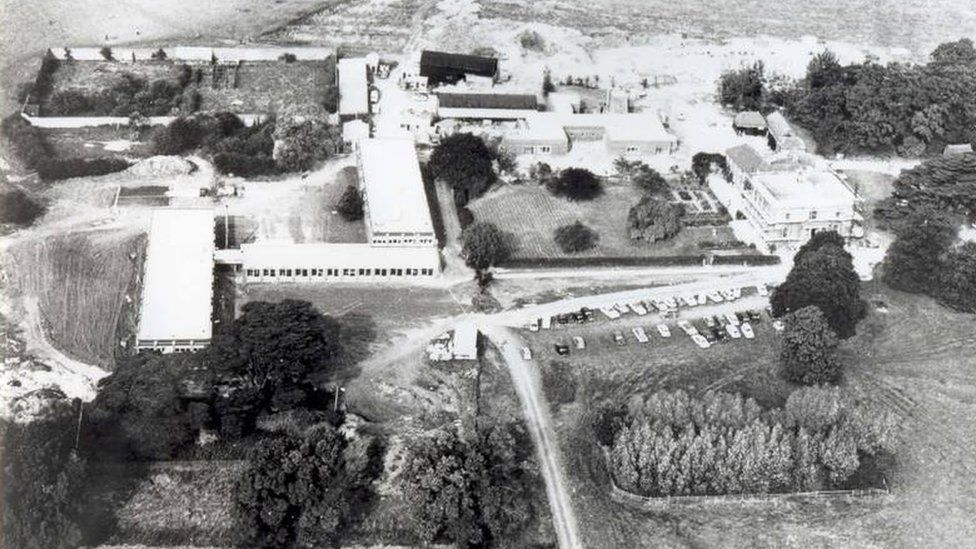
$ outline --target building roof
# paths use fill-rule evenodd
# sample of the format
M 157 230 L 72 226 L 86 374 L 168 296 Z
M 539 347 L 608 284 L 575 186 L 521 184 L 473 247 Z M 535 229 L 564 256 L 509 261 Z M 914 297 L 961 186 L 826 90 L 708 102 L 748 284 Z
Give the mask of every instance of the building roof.
M 739 128 L 743 128 L 766 129 L 767 125 L 766 121 L 760 113 L 756 111 L 744 111 L 736 114 L 733 121 L 733 126 Z
M 766 116 L 765 120 L 770 131 L 778 138 L 792 136 L 794 135 L 793 130 L 789 123 L 786 119 L 778 110 Z
M 457 325 L 454 331 L 453 342 L 453 354 L 457 357 L 468 357 L 477 358 L 477 344 L 478 328 L 472 323 L 462 323 Z
M 525 125 L 517 132 L 513 133 L 510 137 L 533 140 L 544 140 L 565 139 L 566 128 L 603 128 L 608 140 L 622 142 L 674 142 L 678 139 L 666 131 L 657 115 L 649 113 L 585 113 L 581 114 L 544 112 L 525 117 Z
M 800 208 L 810 210 L 837 208 L 852 208 L 856 201 L 855 195 L 834 172 L 807 168 L 795 170 L 761 173 L 753 175 L 750 179 L 753 185 L 763 189 L 782 208 Z
M 498 60 L 494 58 L 436 51 L 425 50 L 421 53 L 420 66 L 420 76 L 430 76 L 432 72 L 436 70 L 469 74 L 490 77 L 497 75 Z
M 359 142 L 358 156 L 368 214 L 367 222 L 372 233 L 402 232 L 407 233 L 433 233 L 433 226 L 415 147 L 411 139 L 367 139 Z
M 575 92 L 550 92 L 546 98 L 547 103 L 550 111 L 561 113 L 573 113 L 578 111 L 582 101 L 580 94 Z
M 971 144 L 965 143 L 967 144 L 950 144 L 945 147 L 943 154 L 947 156 L 950 155 L 954 155 L 972 153 L 974 152 Z
M 342 137 L 344 141 L 349 143 L 369 138 L 370 129 L 369 124 L 361 120 L 355 119 L 346 122 L 342 124 Z
M 209 209 L 158 209 L 153 212 L 144 267 L 144 277 L 137 340 L 162 340 L 181 339 L 208 340 L 211 336 L 211 322 L 214 240 L 214 212 Z
M 411 266 L 439 266 L 439 255 L 436 247 L 376 247 L 362 243 L 340 243 L 312 242 L 300 243 L 259 241 L 254 243 L 243 243 L 241 249 L 245 268 L 275 268 L 281 266 L 298 267 L 324 265 L 347 266 L 353 268 L 399 268 Z
M 514 109 L 537 110 L 537 97 L 532 94 L 509 94 L 487 93 L 437 93 L 439 108 L 492 109 Z
M 344 58 L 339 60 L 337 64 L 339 91 L 339 115 L 353 115 L 366 114 L 368 110 L 368 91 L 367 66 L 365 58 Z
M 755 148 L 747 144 L 743 144 L 727 149 L 725 152 L 728 161 L 733 163 L 746 173 L 754 173 L 768 169 L 769 166 Z

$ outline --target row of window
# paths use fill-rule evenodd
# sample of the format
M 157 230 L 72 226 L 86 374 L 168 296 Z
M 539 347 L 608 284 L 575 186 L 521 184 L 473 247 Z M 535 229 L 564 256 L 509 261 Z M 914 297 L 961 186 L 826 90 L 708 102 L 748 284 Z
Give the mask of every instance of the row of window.
M 371 239 L 371 243 L 375 245 L 378 244 L 433 244 L 433 238 L 429 237 L 411 238 L 389 238 L 376 236 Z
M 365 268 L 330 268 L 326 269 L 315 268 L 276 269 L 270 268 L 263 269 L 244 269 L 247 277 L 316 277 L 320 278 L 330 277 L 381 276 L 431 276 L 435 274 L 433 268 L 379 268 L 375 269 Z

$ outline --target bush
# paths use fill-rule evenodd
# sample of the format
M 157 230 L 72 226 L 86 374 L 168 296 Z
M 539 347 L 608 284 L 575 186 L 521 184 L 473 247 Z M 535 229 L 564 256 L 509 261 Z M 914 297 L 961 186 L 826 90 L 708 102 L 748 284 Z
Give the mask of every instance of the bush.
M 731 181 L 731 173 L 724 154 L 700 152 L 693 155 L 692 162 L 692 171 L 697 178 L 700 184 L 705 184 L 707 177 L 711 174 L 713 169 L 718 168 L 723 174 L 726 180 Z
M 3 119 L 0 130 L 16 156 L 27 169 L 37 169 L 39 165 L 46 161 L 52 154 L 49 146 L 40 130 L 32 126 L 18 114 L 13 114 Z
M 787 381 L 807 385 L 818 385 L 837 382 L 841 375 L 842 365 L 837 356 L 838 338 L 828 324 L 821 310 L 817 307 L 810 305 L 785 316 L 786 325 L 780 357 L 781 363 L 781 374 Z
M 151 59 L 156 60 L 162 61 L 167 59 L 167 55 L 165 51 L 161 48 L 160 48 L 151 54 Z
M 594 248 L 600 236 L 590 228 L 577 220 L 575 223 L 557 228 L 554 235 L 555 242 L 564 253 L 577 253 Z
M 680 231 L 683 208 L 679 205 L 675 204 L 646 195 L 629 211 L 627 223 L 630 239 L 635 240 L 643 240 L 649 242 L 654 242 L 671 238 Z
M 107 46 L 100 48 L 100 53 L 105 60 L 112 61 L 114 60 L 113 52 L 111 48 Z
M 965 312 L 976 313 L 976 242 L 967 242 L 950 251 L 943 262 L 939 286 L 939 298 L 941 302 L 952 308 Z
M 724 72 L 720 77 L 719 86 L 720 104 L 729 105 L 738 110 L 759 110 L 763 105 L 765 83 L 764 64 L 760 61 L 756 61 L 752 66 Z
M 602 194 L 603 190 L 600 180 L 590 171 L 582 168 L 568 168 L 561 171 L 558 177 L 548 181 L 547 187 L 554 195 L 562 196 L 574 201 L 591 200 Z
M 361 192 L 355 185 L 348 185 L 337 205 L 336 208 L 340 215 L 347 221 L 356 221 L 364 218 L 364 203 Z
M 519 36 L 519 42 L 522 48 L 531 51 L 544 52 L 546 48 L 546 41 L 538 32 L 530 30 L 524 30 Z
M 41 216 L 45 213 L 46 209 L 44 205 L 33 200 L 30 196 L 18 189 L 6 191 L 0 191 L 0 223 L 5 224 L 10 223 L 22 226 L 28 226 L 32 224 L 34 220 Z
M 279 57 L 279 61 L 280 59 L 286 63 L 293 63 L 298 60 L 297 59 L 296 55 L 292 53 L 284 53 Z
M 306 120 L 302 121 L 279 121 L 274 130 L 274 137 L 277 142 L 277 146 L 275 150 L 275 162 L 280 169 L 287 172 L 304 171 L 311 168 L 318 162 L 328 158 L 340 149 L 341 141 L 341 136 L 338 128 L 329 125 L 321 120 Z
M 459 224 L 461 229 L 465 229 L 473 223 L 475 219 L 474 214 L 466 206 L 462 206 L 457 208 L 457 215 Z
M 267 157 L 253 156 L 235 153 L 219 153 L 213 156 L 214 167 L 222 174 L 232 174 L 236 176 L 245 178 L 276 173 L 276 165 L 274 161 Z
M 125 170 L 131 165 L 127 160 L 119 158 L 96 158 L 92 159 L 82 158 L 69 158 L 65 159 L 48 159 L 38 166 L 38 174 L 40 178 L 47 181 L 64 179 L 76 177 L 101 176 Z

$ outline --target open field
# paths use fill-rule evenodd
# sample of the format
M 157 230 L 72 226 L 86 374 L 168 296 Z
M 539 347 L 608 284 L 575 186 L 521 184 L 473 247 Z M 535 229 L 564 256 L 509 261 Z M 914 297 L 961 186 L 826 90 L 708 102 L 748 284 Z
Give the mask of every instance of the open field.
M 318 45 L 341 46 L 344 50 L 363 53 L 371 51 L 389 52 L 401 50 L 410 38 L 411 28 L 417 16 L 432 7 L 432 3 L 419 0 L 353 0 L 339 2 L 262 37 L 268 40 L 286 42 L 306 42 Z
M 251 62 L 242 63 L 236 70 L 233 66 L 218 68 L 226 72 L 226 80 L 215 84 L 208 68 L 203 82 L 198 89 L 202 96 L 201 111 L 228 111 L 242 113 L 285 112 L 294 109 L 306 114 L 312 109 L 321 110 L 329 88 L 335 85 L 335 59 L 325 61 L 298 61 L 287 63 L 283 61 Z
M 703 251 L 697 244 L 702 241 L 725 241 L 735 239 L 728 227 L 685 227 L 672 239 L 651 244 L 630 241 L 626 225 L 627 212 L 640 200 L 641 192 L 630 186 L 606 185 L 604 194 L 594 200 L 574 202 L 554 196 L 541 186 L 520 186 L 507 186 L 490 192 L 468 205 L 477 220 L 494 222 L 499 228 L 515 234 L 517 245 L 513 258 L 572 257 L 633 257 L 687 255 L 700 255 Z M 567 254 L 561 251 L 553 240 L 554 231 L 559 227 L 572 223 L 579 220 L 600 234 L 596 248 L 577 254 Z
M 124 313 L 138 297 L 137 277 L 141 276 L 142 258 L 145 246 L 145 236 L 110 231 L 84 234 L 66 234 L 44 239 L 24 240 L 7 250 L 5 271 L 10 281 L 9 296 L 37 297 L 45 332 L 56 347 L 76 359 L 111 370 L 120 336 L 124 336 Z
M 843 356 L 853 364 L 844 383 L 902 417 L 905 438 L 887 478 L 894 494 L 883 499 L 766 505 L 702 505 L 643 513 L 623 508 L 609 500 L 607 471 L 587 425 L 589 412 L 602 402 L 625 402 L 631 395 L 678 387 L 697 392 L 715 388 L 742 392 L 769 406 L 781 403 L 791 388 L 775 376 L 777 338 L 766 321 L 757 326 L 757 339 L 751 343 L 740 340 L 699 351 L 685 335 L 674 334 L 667 342 L 652 332 L 650 343 L 640 347 L 629 332 L 630 323 L 650 324 L 655 321 L 633 317 L 525 335 L 542 365 L 555 357 L 551 344 L 577 334 L 587 337 L 587 349 L 559 359 L 570 364 L 580 378 L 581 395 L 574 404 L 561 406 L 555 417 L 585 544 L 592 547 L 632 546 L 733 548 L 882 547 L 972 547 L 976 531 L 971 519 L 976 513 L 976 460 L 972 443 L 976 428 L 970 419 L 976 410 L 976 318 L 946 310 L 927 298 L 893 292 L 878 285 L 866 285 L 862 296 L 887 303 L 887 314 L 874 309 L 859 326 L 859 334 L 842 345 Z M 617 328 L 628 338 L 628 345 L 619 348 L 608 337 Z

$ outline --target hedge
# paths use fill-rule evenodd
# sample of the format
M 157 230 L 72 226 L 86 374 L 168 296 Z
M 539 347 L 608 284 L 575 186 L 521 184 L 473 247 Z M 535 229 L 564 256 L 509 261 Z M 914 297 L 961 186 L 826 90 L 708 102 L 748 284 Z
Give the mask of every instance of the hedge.
M 48 181 L 79 177 L 104 175 L 125 170 L 130 166 L 129 162 L 120 158 L 98 158 L 94 159 L 78 158 L 57 159 L 51 158 L 44 161 L 36 168 L 40 179 Z
M 781 259 L 776 255 L 748 254 L 744 255 L 713 256 L 703 255 L 657 256 L 634 257 L 630 256 L 618 257 L 613 256 L 603 257 L 564 257 L 542 258 L 520 258 L 510 259 L 498 265 L 499 268 L 522 269 L 572 268 L 577 267 L 628 267 L 651 266 L 692 266 L 706 264 L 710 256 L 713 265 L 735 265 L 739 264 L 753 266 L 778 264 Z

